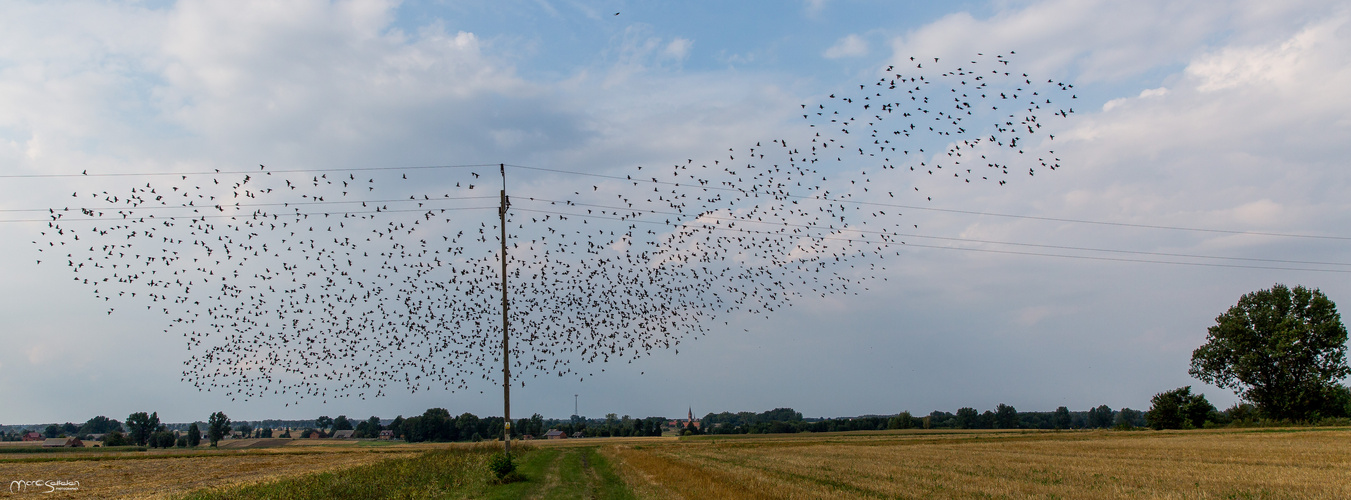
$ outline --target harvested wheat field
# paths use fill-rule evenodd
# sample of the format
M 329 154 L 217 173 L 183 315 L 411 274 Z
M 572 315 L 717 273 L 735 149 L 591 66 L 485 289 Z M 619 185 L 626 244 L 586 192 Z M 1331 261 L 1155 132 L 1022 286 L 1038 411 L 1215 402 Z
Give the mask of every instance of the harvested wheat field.
M 260 482 L 314 473 L 350 468 L 386 459 L 411 457 L 425 450 L 399 447 L 347 447 L 322 449 L 286 447 L 282 449 L 227 451 L 159 451 L 89 454 L 61 454 L 57 456 L 0 455 L 0 477 L 7 482 L 18 479 L 44 481 L 78 481 L 78 491 L 47 493 L 47 488 L 34 488 L 31 495 L 10 495 L 15 497 L 126 498 L 166 498 L 201 489 Z
M 898 431 L 776 435 L 707 436 L 692 438 L 604 438 L 539 441 L 518 448 L 519 482 L 494 483 L 485 464 L 494 444 L 355 444 L 304 447 L 299 441 L 272 448 L 248 448 L 269 443 L 242 443 L 239 450 L 24 454 L 0 454 L 0 477 L 80 481 L 79 492 L 25 496 L 110 497 L 276 498 L 280 495 L 292 498 L 628 498 L 690 499 L 765 498 L 1351 498 L 1351 429 L 1294 428 L 1181 431 Z
M 921 432 L 778 436 L 687 439 L 677 443 L 602 447 L 624 479 L 641 498 L 1310 498 L 1351 498 L 1351 432 L 1345 429 L 1256 430 L 1160 432 L 1143 431 L 1055 432 Z

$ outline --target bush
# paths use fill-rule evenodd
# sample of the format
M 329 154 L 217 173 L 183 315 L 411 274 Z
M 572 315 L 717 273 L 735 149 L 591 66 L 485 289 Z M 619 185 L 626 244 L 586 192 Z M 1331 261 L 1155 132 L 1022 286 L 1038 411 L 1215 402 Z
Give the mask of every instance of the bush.
M 107 447 L 116 446 L 126 446 L 131 444 L 122 432 L 114 430 L 104 438 L 103 446 Z
M 1342 427 L 1351 426 L 1351 418 L 1341 417 L 1327 417 L 1320 420 L 1316 425 L 1327 427 Z
M 171 431 L 164 430 L 153 433 L 150 437 L 149 435 L 148 443 L 151 448 L 169 448 L 174 446 L 177 437 Z
M 1181 429 L 1202 428 L 1207 420 L 1214 420 L 1214 414 L 1218 413 L 1202 394 L 1192 394 L 1190 385 L 1177 389 L 1157 394 L 1152 399 L 1152 406 L 1145 416 L 1150 426 L 1156 430 L 1167 429 Z
M 499 482 L 510 482 L 514 480 L 519 480 L 519 475 L 515 473 L 517 467 L 512 457 L 503 452 L 499 452 L 492 455 L 487 462 L 488 467 Z

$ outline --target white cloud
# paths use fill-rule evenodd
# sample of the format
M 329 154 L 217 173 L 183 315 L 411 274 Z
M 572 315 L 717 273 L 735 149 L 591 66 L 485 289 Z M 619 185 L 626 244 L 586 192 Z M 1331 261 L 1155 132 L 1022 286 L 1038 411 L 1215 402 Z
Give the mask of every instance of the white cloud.
M 854 33 L 842 38 L 824 52 L 823 56 L 829 59 L 836 59 L 850 57 L 859 57 L 867 55 L 868 51 L 868 42 Z
M 693 45 L 693 41 L 683 38 L 677 37 L 669 42 L 663 52 L 666 57 L 677 60 L 683 60 L 687 58 Z
M 1167 95 L 1168 89 L 1160 87 L 1155 89 L 1148 89 L 1141 91 L 1137 97 L 1141 99 L 1158 96 Z M 1125 98 L 1111 99 L 1102 106 L 1102 111 L 1107 112 L 1132 100 Z
M 1344 14 L 1310 25 L 1290 38 L 1277 43 L 1257 46 L 1231 46 L 1210 54 L 1188 65 L 1186 75 L 1195 81 L 1197 90 L 1207 92 L 1222 90 L 1242 86 L 1268 86 L 1286 92 L 1315 92 L 1335 88 L 1345 82 L 1349 57 L 1344 52 L 1330 48 L 1344 47 L 1347 38 L 1348 16 Z M 1312 76 L 1319 76 L 1318 80 L 1305 80 Z
M 535 3 L 550 16 L 556 18 L 561 18 L 561 13 L 547 0 L 535 0 Z
M 24 351 L 28 362 L 32 365 L 41 365 L 60 357 L 61 350 L 52 347 L 46 344 L 34 344 Z
M 477 105 L 490 96 L 506 96 L 519 103 L 539 92 L 515 76 L 511 67 L 484 55 L 481 42 L 472 32 L 449 33 L 435 23 L 412 35 L 387 29 L 391 7 L 383 3 L 319 4 L 263 4 L 246 5 L 216 3 L 185 4 L 174 11 L 167 30 L 163 87 L 157 93 L 166 116 L 182 127 L 213 142 L 215 158 L 243 144 L 262 145 L 267 157 L 314 158 L 313 150 L 331 150 L 335 141 L 343 146 L 340 156 L 362 156 L 392 141 L 427 135 L 426 126 L 445 127 L 447 118 L 427 114 L 433 110 L 449 114 Z M 492 142 L 462 138 L 451 146 L 467 153 Z M 309 150 L 296 157 L 294 150 Z
M 1016 314 L 1016 322 L 1026 327 L 1034 326 L 1046 319 L 1060 313 L 1057 308 L 1050 306 L 1040 305 L 1020 309 Z
M 1075 73 L 1077 82 L 1083 84 L 1132 78 L 1150 71 L 1185 63 L 1205 51 L 1215 37 L 1228 30 L 1238 31 L 1237 38 L 1258 30 L 1285 32 L 1306 23 L 1317 6 L 1280 8 L 1265 6 L 1268 2 L 1241 2 L 1221 5 L 1200 1 L 1169 2 L 1161 1 L 1115 2 L 1104 0 L 1051 0 L 1005 6 L 989 18 L 977 18 L 965 12 L 954 13 L 893 40 L 894 62 L 908 61 L 909 56 L 947 58 L 960 61 L 981 51 L 985 54 L 1015 52 L 1021 69 L 1054 78 Z M 1262 21 L 1254 16 L 1254 10 L 1262 10 L 1269 16 Z
M 1082 117 L 1079 127 L 1065 133 L 1068 139 L 1093 141 L 1104 155 L 1148 155 L 1158 157 L 1170 152 L 1177 158 L 1191 158 L 1199 151 L 1212 150 L 1217 157 L 1248 163 L 1234 154 L 1244 152 L 1279 161 L 1306 155 L 1314 150 L 1322 152 L 1346 149 L 1336 138 L 1345 134 L 1345 127 L 1335 123 L 1351 111 L 1351 97 L 1338 90 L 1351 87 L 1351 58 L 1351 30 L 1346 30 L 1346 15 L 1313 24 L 1281 41 L 1257 46 L 1230 46 L 1197 56 L 1169 89 L 1144 90 L 1136 97 L 1111 100 L 1104 108 L 1108 114 Z
M 1244 204 L 1231 208 L 1232 214 L 1230 218 L 1246 227 L 1272 227 L 1287 219 L 1288 215 L 1281 204 L 1272 201 L 1268 199 L 1263 199 Z

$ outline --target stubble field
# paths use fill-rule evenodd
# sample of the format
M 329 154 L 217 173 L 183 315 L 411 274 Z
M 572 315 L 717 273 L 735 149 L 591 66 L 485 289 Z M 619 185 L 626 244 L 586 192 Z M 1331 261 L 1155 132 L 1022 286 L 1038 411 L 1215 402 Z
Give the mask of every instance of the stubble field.
M 281 446 L 276 448 L 204 450 L 155 450 L 139 452 L 0 453 L 0 479 L 4 494 L 16 498 L 31 496 L 35 498 L 171 498 L 196 490 L 262 482 L 326 471 L 347 469 L 391 458 L 399 459 L 412 457 L 426 451 L 418 448 L 345 446 L 337 447 Z M 47 493 L 48 487 L 32 486 L 17 492 L 11 483 L 16 480 L 35 481 L 79 481 L 78 490 Z
M 280 498 L 665 498 L 673 499 L 748 498 L 1351 498 L 1351 429 L 1292 428 L 1162 432 L 1144 431 L 900 431 L 786 435 L 706 436 L 694 438 L 611 438 L 539 441 L 518 448 L 523 481 L 497 485 L 484 464 L 494 448 L 489 445 L 386 445 L 287 446 L 184 454 L 145 452 L 64 455 L 0 454 L 0 479 L 79 479 L 81 491 L 41 497 Z
M 742 439 L 699 438 L 674 445 L 604 447 L 622 466 L 627 481 L 649 498 L 1249 498 L 1351 498 L 1351 433 L 1344 430 L 1296 430 L 1151 432 L 1045 432 L 1023 433 L 969 431 L 939 434 L 924 431 L 890 434 L 799 435 Z

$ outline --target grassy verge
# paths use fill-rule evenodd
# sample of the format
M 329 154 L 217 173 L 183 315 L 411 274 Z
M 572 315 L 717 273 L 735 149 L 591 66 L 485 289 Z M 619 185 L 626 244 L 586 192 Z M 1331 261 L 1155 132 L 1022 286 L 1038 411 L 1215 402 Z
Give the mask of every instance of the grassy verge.
M 267 450 L 231 450 L 209 449 L 186 450 L 182 449 L 167 449 L 156 452 L 128 454 L 134 452 L 146 452 L 145 448 L 112 448 L 107 452 L 95 452 L 71 456 L 36 456 L 0 457 L 0 464 L 17 463 L 70 462 L 105 461 L 152 460 L 178 459 L 202 457 L 229 457 L 265 455 L 270 456 L 279 454 L 292 455 L 311 455 L 337 453 L 403 453 L 398 449 L 381 449 L 354 451 L 294 450 L 277 451 Z
M 498 448 L 487 446 L 474 446 L 431 451 L 410 459 L 392 459 L 350 469 L 238 487 L 195 492 L 182 497 L 186 499 L 326 499 L 337 498 L 360 499 L 397 498 L 458 498 L 481 497 L 491 485 L 491 475 L 486 466 L 487 459 Z
M 391 459 L 360 467 L 244 486 L 194 492 L 179 498 L 195 500 L 232 499 L 291 499 L 470 498 L 515 499 L 521 498 L 626 500 L 636 498 L 605 457 L 598 453 L 595 447 L 560 448 L 520 446 L 515 454 L 518 462 L 518 472 L 523 480 L 499 485 L 487 465 L 488 458 L 499 449 L 496 444 L 431 451 L 410 459 Z
M 549 493 L 551 498 L 631 499 L 635 497 L 612 468 L 608 460 L 593 447 L 567 449 L 559 459 L 559 486 Z
M 38 446 L 7 446 L 5 447 L 0 447 L 0 455 L 11 454 L 44 454 L 77 453 L 108 453 L 134 451 L 145 451 L 149 448 L 142 446 L 98 447 L 56 447 L 46 448 Z
M 497 486 L 485 492 L 484 497 L 495 499 L 514 499 L 536 497 L 540 497 L 540 493 L 547 488 L 546 484 L 550 479 L 551 466 L 557 459 L 560 453 L 555 449 L 529 449 L 514 453 L 518 464 L 517 473 L 522 480 Z

